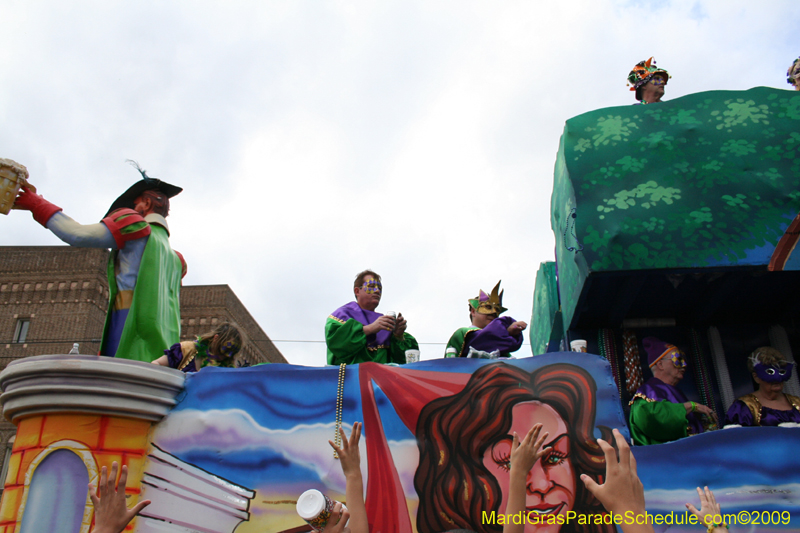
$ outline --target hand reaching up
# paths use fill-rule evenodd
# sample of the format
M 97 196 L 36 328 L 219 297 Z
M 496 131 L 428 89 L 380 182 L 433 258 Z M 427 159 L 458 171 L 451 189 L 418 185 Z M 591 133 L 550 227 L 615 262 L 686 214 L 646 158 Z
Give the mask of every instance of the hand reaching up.
M 93 484 L 89 484 L 90 497 L 95 510 L 95 526 L 93 533 L 121 533 L 127 524 L 145 507 L 150 504 L 150 500 L 140 501 L 132 509 L 127 508 L 125 492 L 127 477 L 127 466 L 123 466 L 119 479 L 118 488 L 114 488 L 119 465 L 113 461 L 110 476 L 107 476 L 107 469 L 103 465 L 97 489 Z

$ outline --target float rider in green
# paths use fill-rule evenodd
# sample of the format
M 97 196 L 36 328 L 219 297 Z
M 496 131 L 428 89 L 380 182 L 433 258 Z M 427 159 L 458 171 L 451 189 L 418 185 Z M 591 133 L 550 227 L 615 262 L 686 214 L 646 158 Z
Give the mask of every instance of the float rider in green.
M 401 313 L 395 317 L 390 314 L 385 315 L 375 312 L 382 295 L 381 277 L 373 271 L 366 270 L 357 275 L 354 285 L 355 300 L 335 310 L 326 321 L 325 334 L 327 349 L 327 364 L 332 365 L 371 362 L 406 364 L 406 350 L 418 350 L 418 343 L 410 334 L 406 333 L 407 323 Z

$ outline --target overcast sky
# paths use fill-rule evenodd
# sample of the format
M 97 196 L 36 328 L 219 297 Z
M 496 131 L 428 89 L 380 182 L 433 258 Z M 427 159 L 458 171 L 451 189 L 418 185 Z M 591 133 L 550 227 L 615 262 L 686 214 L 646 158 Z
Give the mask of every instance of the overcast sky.
M 81 223 L 98 222 L 112 201 L 139 177 L 124 160 L 135 159 L 149 174 L 185 188 L 171 203 L 171 242 L 186 258 L 190 269 L 184 284 L 228 284 L 291 363 L 323 366 L 324 330 L 326 315 L 351 299 L 354 274 L 368 267 L 383 275 L 384 295 L 379 311 L 402 311 L 427 360 L 441 356 L 451 332 L 468 323 L 467 300 L 502 279 L 508 315 L 530 322 L 535 275 L 541 262 L 553 259 L 554 240 L 548 216 L 556 151 L 565 120 L 589 110 L 635 102 L 625 80 L 634 63 L 652 56 L 672 74 L 664 99 L 707 90 L 766 86 L 788 89 L 785 70 L 800 53 L 800 4 L 797 0 L 639 1 L 392 1 L 336 2 L 314 1 L 0 1 L 0 155 L 26 165 L 39 192 Z M 62 243 L 22 211 L 0 218 L 0 245 L 54 245 Z M 518 354 L 531 355 L 528 340 Z

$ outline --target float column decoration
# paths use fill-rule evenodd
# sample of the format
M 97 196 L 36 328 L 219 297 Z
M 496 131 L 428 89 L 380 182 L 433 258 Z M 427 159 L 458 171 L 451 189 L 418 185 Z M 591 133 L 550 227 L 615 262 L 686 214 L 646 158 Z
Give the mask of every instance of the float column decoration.
M 0 510 L 0 532 L 25 531 L 78 531 L 88 533 L 93 522 L 93 510 L 88 495 L 87 482 L 97 483 L 101 468 L 115 462 L 128 466 L 129 478 L 127 493 L 131 495 L 129 505 L 138 499 L 148 447 L 148 435 L 153 424 L 161 420 L 172 407 L 185 379 L 183 373 L 160 366 L 126 360 L 85 356 L 52 355 L 27 358 L 13 362 L 0 375 L 0 385 L 4 416 L 17 426 L 17 434 L 10 459 Z M 132 531 L 135 522 L 127 527 Z

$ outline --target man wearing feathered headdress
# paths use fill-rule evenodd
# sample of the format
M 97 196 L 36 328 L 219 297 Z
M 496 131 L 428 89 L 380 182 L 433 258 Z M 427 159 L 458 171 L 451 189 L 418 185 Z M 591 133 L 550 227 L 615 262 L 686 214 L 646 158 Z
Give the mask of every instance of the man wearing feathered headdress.
M 109 307 L 101 342 L 100 355 L 113 356 L 150 362 L 162 355 L 165 349 L 180 341 L 180 282 L 186 270 L 182 256 L 171 248 L 169 241 L 169 230 L 165 218 L 169 212 L 169 199 L 181 192 L 181 188 L 148 176 L 146 172 L 133 163 L 144 178 L 133 185 L 114 202 L 100 223 L 81 225 L 63 213 L 61 208 L 49 202 L 28 187 L 23 187 L 15 201 L 14 208 L 31 211 L 35 220 L 71 246 L 112 249 L 108 265 Z
M 510 353 L 518 350 L 522 344 L 522 332 L 528 327 L 524 321 L 516 321 L 510 317 L 499 317 L 507 309 L 502 306 L 502 299 L 503 291 L 499 291 L 500 281 L 488 296 L 482 289 L 476 298 L 468 300 L 471 326 L 460 328 L 453 333 L 446 347 L 445 357 L 462 357 L 487 358 L 508 357 Z
M 666 70 L 662 69 L 656 67 L 654 58 L 652 57 L 645 61 L 642 61 L 636 64 L 628 75 L 628 82 L 631 91 L 635 91 L 635 96 L 640 104 L 648 104 L 660 102 L 665 92 L 665 87 L 668 81 L 671 77 Z

